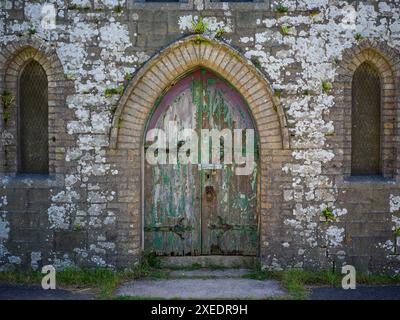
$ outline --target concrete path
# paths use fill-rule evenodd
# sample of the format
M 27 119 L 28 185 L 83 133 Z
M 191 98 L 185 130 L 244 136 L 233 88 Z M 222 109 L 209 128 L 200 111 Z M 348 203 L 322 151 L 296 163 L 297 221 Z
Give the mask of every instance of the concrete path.
M 43 290 L 41 286 L 37 285 L 16 284 L 4 283 L 0 283 L 0 300 L 89 300 L 94 299 L 94 295 L 86 290 L 78 291 L 73 291 L 61 289 L 49 290 Z
M 376 286 L 366 286 L 358 285 L 355 290 L 345 290 L 341 288 L 322 287 L 318 288 L 312 288 L 310 298 L 312 300 L 400 300 L 400 285 Z
M 287 294 L 281 287 L 278 281 L 272 280 L 261 281 L 250 279 L 225 278 L 223 279 L 178 279 L 156 280 L 137 280 L 126 283 L 116 291 L 116 296 L 127 296 L 153 298 L 162 298 L 171 299 L 175 298 L 184 299 L 221 299 L 225 298 L 246 299 L 265 299 L 275 297 L 286 296 Z
M 116 291 L 115 295 L 120 296 L 124 296 L 174 299 L 172 298 L 189 299 L 221 299 L 225 298 L 246 299 L 265 299 L 273 297 L 278 297 L 287 296 L 287 292 L 281 287 L 278 281 L 272 280 L 258 280 L 241 278 L 251 271 L 247 269 L 225 269 L 221 270 L 199 269 L 186 271 L 185 270 L 171 271 L 168 274 L 169 279 L 140 279 L 128 282 L 123 285 Z

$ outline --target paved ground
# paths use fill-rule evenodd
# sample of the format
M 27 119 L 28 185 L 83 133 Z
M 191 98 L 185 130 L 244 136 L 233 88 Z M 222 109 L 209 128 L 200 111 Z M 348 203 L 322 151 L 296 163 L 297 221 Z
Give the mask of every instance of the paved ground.
M 197 299 L 216 299 L 220 298 L 253 299 L 263 299 L 288 295 L 281 287 L 278 281 L 272 280 L 258 281 L 260 280 L 233 278 L 215 279 L 178 279 L 156 280 L 137 280 L 126 283 L 116 291 L 116 295 L 121 296 L 129 296 L 160 297 L 170 299 L 175 298 L 188 299 L 192 298 Z
M 353 290 L 344 290 L 341 288 L 334 288 L 328 287 L 314 288 L 311 292 L 310 299 L 315 300 L 400 300 L 400 286 L 390 285 L 392 286 L 363 286 L 359 285 Z
M 38 285 L 28 285 L 16 284 L 0 283 L 0 300 L 89 300 L 93 299 L 93 294 L 85 290 L 79 291 L 72 291 L 60 289 L 50 290 L 44 290 Z
M 264 299 L 274 297 L 284 296 L 288 294 L 280 285 L 278 281 L 272 280 L 263 281 L 241 278 L 252 271 L 248 269 L 226 269 L 216 270 L 203 268 L 196 270 L 178 270 L 168 272 L 168 279 L 141 279 L 128 282 L 122 285 L 115 293 L 118 296 L 132 296 L 136 297 L 140 296 L 157 298 L 206 299 L 234 298 L 239 299 Z

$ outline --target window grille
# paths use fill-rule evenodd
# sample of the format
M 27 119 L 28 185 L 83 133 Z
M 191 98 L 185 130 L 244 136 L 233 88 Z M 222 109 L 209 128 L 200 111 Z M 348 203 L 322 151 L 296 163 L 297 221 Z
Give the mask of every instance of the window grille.
M 351 175 L 381 175 L 381 140 L 381 85 L 380 76 L 378 70 L 369 63 L 365 62 L 358 67 L 353 76 L 352 89 L 352 111 L 351 115 L 352 119 L 351 144 L 352 156 Z
M 19 173 L 26 173 L 47 174 L 49 165 L 48 146 L 48 83 L 47 76 L 44 69 L 35 61 L 33 60 L 25 66 L 20 77 L 19 86 Z

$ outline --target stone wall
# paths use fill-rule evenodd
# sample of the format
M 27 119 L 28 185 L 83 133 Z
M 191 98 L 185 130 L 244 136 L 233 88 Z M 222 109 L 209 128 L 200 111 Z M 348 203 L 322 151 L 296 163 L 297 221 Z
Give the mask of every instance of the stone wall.
M 274 269 L 301 267 L 317 270 L 354 264 L 358 270 L 400 272 L 400 253 L 395 242 L 395 228 L 400 226 L 400 203 L 398 130 L 400 94 L 400 3 L 396 1 L 371 1 L 285 0 L 280 3 L 268 0 L 243 3 L 221 3 L 198 0 L 176 3 L 150 3 L 120 0 L 56 0 L 40 1 L 4 0 L 0 5 L 0 88 L 18 96 L 17 78 L 25 59 L 36 59 L 44 68 L 49 78 L 49 132 L 50 176 L 23 176 L 16 174 L 16 137 L 17 98 L 12 106 L 13 118 L 6 124 L 1 120 L 0 170 L 2 182 L 0 193 L 0 269 L 19 268 L 37 268 L 43 265 L 122 268 L 131 267 L 139 261 L 142 252 L 141 171 L 141 136 L 153 102 L 175 77 L 197 63 L 223 75 L 246 97 L 253 115 L 261 114 L 258 128 L 265 141 L 261 179 L 260 210 L 260 260 L 264 267 Z M 383 120 L 387 168 L 382 179 L 349 179 L 351 144 L 349 129 L 351 122 L 351 76 L 361 61 L 370 61 L 380 70 L 383 81 Z M 257 106 L 257 99 L 249 94 L 259 92 L 239 82 L 247 73 L 256 79 L 268 102 Z M 219 48 L 232 53 L 219 71 L 211 53 L 218 53 Z M 193 23 L 201 16 L 207 27 L 199 42 L 193 35 Z M 141 80 L 158 69 L 158 90 L 150 90 Z M 183 52 L 181 63 L 169 65 L 164 58 L 169 62 L 176 46 Z M 327 207 L 336 217 L 336 221 L 325 221 L 321 213 Z M 46 28 L 46 21 L 51 21 L 53 7 L 56 15 L 55 28 Z M 202 48 L 207 41 L 211 52 L 208 56 Z M 186 58 L 182 48 L 193 47 Z M 243 73 L 229 76 L 229 68 Z M 279 143 L 277 148 L 268 147 L 269 143 Z

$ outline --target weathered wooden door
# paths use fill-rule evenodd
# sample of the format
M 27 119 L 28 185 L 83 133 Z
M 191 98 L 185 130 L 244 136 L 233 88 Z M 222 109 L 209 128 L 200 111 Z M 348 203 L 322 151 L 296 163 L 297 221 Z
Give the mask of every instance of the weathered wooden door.
M 245 152 L 246 140 L 246 133 L 244 129 L 254 129 L 253 123 L 248 111 L 246 103 L 236 90 L 219 77 L 205 69 L 198 69 L 180 80 L 161 98 L 148 124 L 147 132 L 154 128 L 164 130 L 168 141 L 171 122 L 175 122 L 179 130 L 186 128 L 192 129 L 199 136 L 197 163 L 182 164 L 177 158 L 177 164 L 172 164 L 167 160 L 186 145 L 184 141 L 169 145 L 162 151 L 160 147 L 157 152 L 165 151 L 167 159 L 166 164 L 151 164 L 145 160 L 144 194 L 145 208 L 144 220 L 145 249 L 153 251 L 160 255 L 256 255 L 258 251 L 257 208 L 257 179 L 256 152 L 254 165 L 250 173 L 245 175 L 237 175 L 235 169 L 244 164 L 236 164 L 232 154 L 232 163 L 224 163 L 226 139 L 220 138 L 220 164 L 212 161 L 212 148 L 216 147 L 211 138 L 207 138 L 210 145 L 208 149 L 209 163 L 204 163 L 204 133 L 213 129 L 219 132 L 231 133 L 232 148 L 234 144 L 234 134 L 243 129 L 241 151 Z M 145 144 L 145 153 L 149 146 Z

